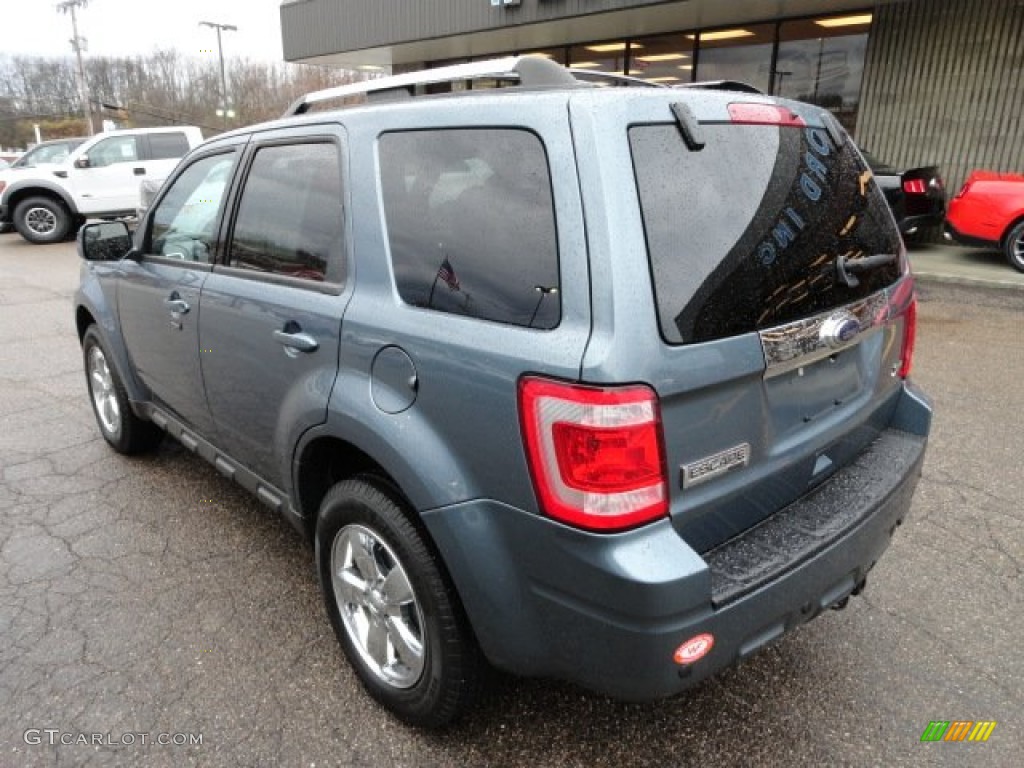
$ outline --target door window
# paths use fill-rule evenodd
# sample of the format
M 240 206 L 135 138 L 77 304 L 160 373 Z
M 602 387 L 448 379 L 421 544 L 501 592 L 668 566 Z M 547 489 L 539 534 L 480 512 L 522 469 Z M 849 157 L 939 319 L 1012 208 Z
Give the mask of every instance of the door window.
M 148 252 L 169 258 L 175 258 L 190 262 L 209 263 L 216 233 L 216 222 L 237 155 L 232 152 L 204 157 L 196 161 L 175 179 L 171 187 L 157 205 L 153 213 Z
M 100 141 L 87 152 L 90 167 L 96 168 L 109 166 L 116 163 L 137 161 L 138 157 L 136 136 L 117 136 Z
M 229 266 L 318 282 L 343 282 L 344 254 L 344 228 L 340 158 L 337 146 L 330 142 L 265 146 L 256 152 L 242 192 L 229 251 Z

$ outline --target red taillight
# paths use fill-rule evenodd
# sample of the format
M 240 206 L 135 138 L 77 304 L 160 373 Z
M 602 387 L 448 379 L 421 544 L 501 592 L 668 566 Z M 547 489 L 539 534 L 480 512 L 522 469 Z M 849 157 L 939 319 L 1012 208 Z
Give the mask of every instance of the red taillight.
M 902 343 L 900 355 L 900 364 L 896 374 L 902 378 L 907 378 L 911 373 L 916 335 L 917 315 L 917 303 L 914 280 L 909 268 L 909 261 L 906 265 L 903 279 L 897 284 L 889 297 L 887 312 L 890 322 L 903 318 Z
M 2 181 L 0 181 L 0 192 L 4 192 L 3 191 L 6 187 L 6 182 Z
M 924 179 L 909 179 L 903 181 L 903 188 L 905 193 L 921 195 L 926 194 L 927 190 L 927 185 Z
M 602 388 L 575 385 L 537 378 L 524 378 L 519 387 L 520 417 L 530 470 L 542 509 L 553 518 L 578 527 L 600 531 L 614 531 L 634 527 L 664 516 L 668 510 L 668 493 L 657 396 L 648 386 Z
M 805 127 L 806 123 L 801 117 L 787 108 L 778 105 L 742 102 L 736 102 L 728 104 L 728 109 L 732 124 L 764 125 L 775 125 L 789 127 Z
M 916 338 L 917 314 L 917 300 L 915 296 L 903 314 L 904 321 L 903 336 L 903 343 L 901 355 L 901 363 L 898 375 L 902 378 L 907 378 L 910 374 L 912 368 L 914 349 Z

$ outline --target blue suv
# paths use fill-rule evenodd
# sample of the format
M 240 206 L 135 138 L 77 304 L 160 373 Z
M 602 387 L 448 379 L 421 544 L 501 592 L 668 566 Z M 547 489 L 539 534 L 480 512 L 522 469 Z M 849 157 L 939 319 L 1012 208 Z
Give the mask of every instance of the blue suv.
M 189 153 L 163 187 L 133 235 L 120 222 L 89 225 L 78 235 L 83 268 L 74 308 L 91 400 L 103 438 L 123 454 L 152 449 L 166 432 L 287 518 L 312 544 L 327 611 L 342 648 L 368 691 L 407 723 L 437 727 L 467 710 L 487 664 L 518 674 L 563 679 L 629 701 L 673 695 L 762 648 L 800 624 L 857 594 L 909 509 L 926 447 L 932 408 L 909 379 L 917 313 L 913 280 L 895 222 L 861 155 L 832 115 L 818 107 L 766 97 L 731 83 L 675 89 L 601 87 L 547 61 L 525 57 L 403 75 L 308 95 L 281 120 L 221 135 Z M 482 77 L 511 86 L 412 97 Z M 358 95 L 364 102 L 331 112 L 308 110 L 324 100 Z

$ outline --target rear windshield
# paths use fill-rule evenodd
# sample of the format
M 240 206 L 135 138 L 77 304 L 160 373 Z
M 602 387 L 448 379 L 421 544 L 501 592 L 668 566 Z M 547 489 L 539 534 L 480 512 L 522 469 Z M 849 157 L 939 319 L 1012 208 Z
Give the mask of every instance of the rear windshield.
M 649 255 L 661 331 L 667 343 L 680 344 L 708 341 L 775 326 L 863 298 L 898 280 L 901 241 L 885 201 L 851 144 L 838 149 L 825 129 L 705 123 L 702 127 L 706 144 L 702 151 L 689 151 L 676 124 L 630 127 L 629 136 Z M 856 261 L 885 254 L 893 259 L 876 259 L 857 265 Z

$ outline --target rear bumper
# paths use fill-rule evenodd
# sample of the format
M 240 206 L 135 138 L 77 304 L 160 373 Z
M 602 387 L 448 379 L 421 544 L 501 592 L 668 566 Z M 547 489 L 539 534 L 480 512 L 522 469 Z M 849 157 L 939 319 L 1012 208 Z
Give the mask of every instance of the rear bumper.
M 893 424 L 853 464 L 837 472 L 832 479 L 758 526 L 702 557 L 687 546 L 667 520 L 619 535 L 594 535 L 567 528 L 546 519 L 484 499 L 429 512 L 423 517 L 448 566 L 484 652 L 495 665 L 518 674 L 561 678 L 622 699 L 643 700 L 671 695 L 752 654 L 856 591 L 890 542 L 892 534 L 907 515 L 925 451 L 931 411 L 927 400 L 909 387 L 902 392 Z M 714 635 L 714 647 L 704 658 L 685 668 L 672 659 L 679 645 L 702 632 Z
M 943 207 L 932 212 L 907 216 L 899 220 L 899 229 L 902 234 L 912 234 L 922 227 L 939 226 L 943 223 L 945 212 Z
M 952 224 L 947 219 L 943 226 L 943 234 L 945 239 L 957 242 L 964 245 L 985 248 L 998 248 L 999 244 L 998 240 L 990 240 L 969 235 L 962 233 Z

